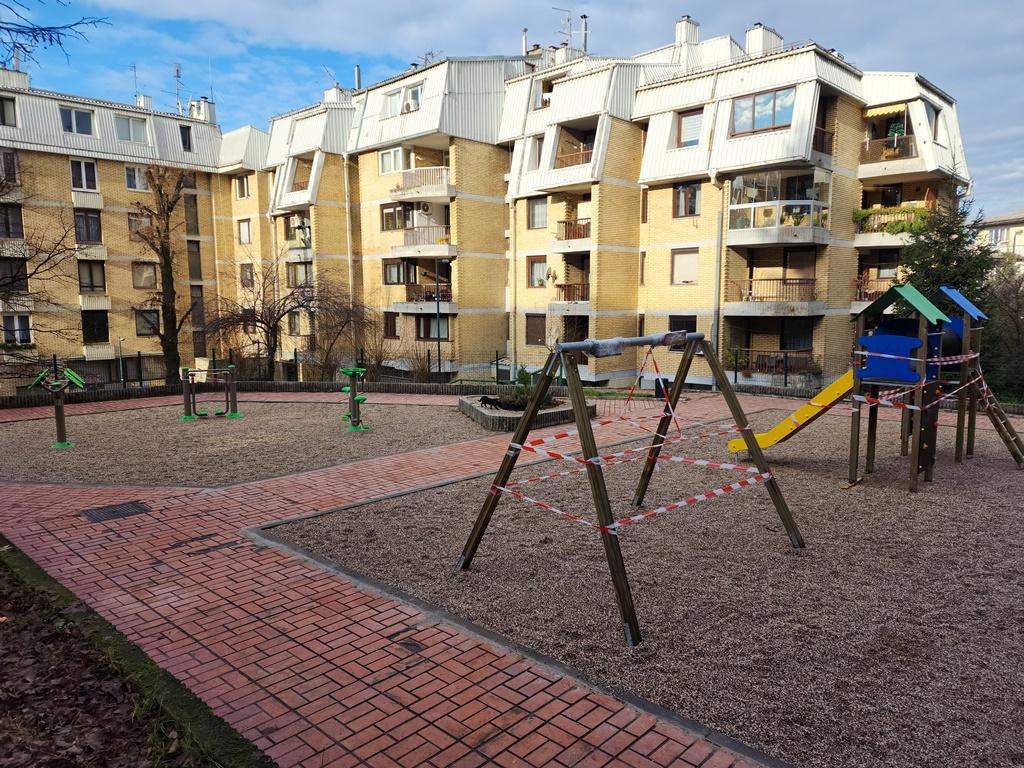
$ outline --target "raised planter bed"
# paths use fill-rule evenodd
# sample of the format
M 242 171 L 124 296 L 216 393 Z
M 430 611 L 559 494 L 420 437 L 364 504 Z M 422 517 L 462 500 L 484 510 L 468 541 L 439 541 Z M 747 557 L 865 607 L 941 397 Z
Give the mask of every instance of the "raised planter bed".
M 498 432 L 512 432 L 522 415 L 522 411 L 486 408 L 481 405 L 478 396 L 464 396 L 459 398 L 459 410 L 486 429 Z M 556 406 L 542 409 L 534 419 L 532 427 L 537 428 L 556 425 L 574 421 L 572 406 L 566 399 Z M 592 420 L 597 414 L 597 404 L 589 400 L 587 404 L 588 415 Z

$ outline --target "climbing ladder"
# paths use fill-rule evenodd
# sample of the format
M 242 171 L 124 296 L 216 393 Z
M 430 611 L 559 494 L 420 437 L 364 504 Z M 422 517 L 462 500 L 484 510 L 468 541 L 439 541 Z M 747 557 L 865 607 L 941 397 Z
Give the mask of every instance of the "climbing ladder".
M 972 386 L 975 397 L 980 400 L 985 411 L 997 432 L 1011 454 L 1019 468 L 1024 468 L 1024 441 L 1016 431 L 1002 407 L 981 374 L 980 367 L 970 366 L 970 379 L 978 379 Z M 974 449 L 974 429 L 970 428 L 967 438 L 967 456 L 973 455 Z

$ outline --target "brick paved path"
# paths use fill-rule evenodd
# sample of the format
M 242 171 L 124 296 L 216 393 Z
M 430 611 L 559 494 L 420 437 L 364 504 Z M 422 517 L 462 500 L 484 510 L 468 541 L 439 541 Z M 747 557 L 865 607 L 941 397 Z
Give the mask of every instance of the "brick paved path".
M 692 732 L 600 693 L 542 665 L 510 653 L 397 600 L 367 590 L 281 550 L 258 547 L 241 529 L 410 489 L 424 482 L 454 481 L 494 469 L 508 443 L 505 435 L 217 489 L 93 487 L 0 483 L 0 531 L 196 693 L 219 714 L 283 766 L 600 766 L 696 766 L 720 768 L 756 765 Z M 83 509 L 132 500 L 144 501 L 152 512 L 102 523 L 91 523 L 80 514 Z M 721 398 L 699 395 L 687 404 L 687 414 L 701 419 L 725 416 Z M 792 407 L 792 401 L 744 397 L 748 408 Z M 602 443 L 634 433 L 626 425 L 597 430 Z M 114 403 L 82 404 L 82 413 L 114 410 Z M 621 406 L 606 403 L 601 410 L 608 414 Z M 121 407 L 137 407 L 141 401 L 121 401 Z M 422 399 L 398 395 L 404 402 Z

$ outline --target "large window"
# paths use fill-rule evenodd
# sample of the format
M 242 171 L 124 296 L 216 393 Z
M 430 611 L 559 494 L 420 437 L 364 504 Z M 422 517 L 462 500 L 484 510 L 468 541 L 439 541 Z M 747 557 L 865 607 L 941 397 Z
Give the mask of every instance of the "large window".
M 669 331 L 685 331 L 688 333 L 696 333 L 697 326 L 696 321 L 696 316 L 692 315 L 673 315 L 669 317 Z M 685 347 L 684 343 L 670 346 L 670 351 L 682 351 Z
M 547 225 L 547 197 L 537 197 L 527 199 L 527 229 L 544 229 Z
M 132 280 L 133 288 L 140 289 L 155 290 L 157 283 L 157 264 L 150 262 L 132 262 Z
M 247 244 L 251 243 L 251 219 L 243 219 L 238 222 L 238 242 L 241 244 Z
M 546 346 L 546 316 L 542 314 L 525 314 L 526 328 L 525 341 L 526 345 L 541 346 Z
M 78 109 L 70 107 L 59 107 L 62 129 L 67 133 L 73 133 L 85 135 L 93 135 L 93 111 Z
M 154 336 L 158 334 L 159 330 L 159 310 L 135 310 L 135 321 L 136 335 L 140 337 Z
M 729 229 L 737 229 L 786 226 L 793 227 L 828 227 L 831 173 L 823 169 L 806 170 L 802 169 L 793 169 L 740 175 L 731 180 Z
M 698 277 L 698 269 L 699 251 L 695 249 L 679 249 L 671 251 L 671 285 L 683 285 L 696 284 Z
M 79 244 L 97 244 L 102 242 L 101 219 L 101 215 L 99 210 L 91 209 L 75 209 L 74 213 L 75 219 L 75 226 L 76 242 Z
M 200 233 L 197 196 L 193 194 L 185 194 L 183 198 L 186 232 L 187 235 L 199 235 Z
M 81 314 L 83 341 L 86 344 L 108 343 L 109 338 L 108 313 L 106 310 L 82 310 Z
M 0 294 L 11 291 L 28 291 L 28 277 L 27 262 L 26 258 L 10 257 L 0 257 Z
M 380 150 L 378 154 L 379 164 L 379 174 L 383 175 L 408 169 L 412 164 L 412 156 L 410 150 L 400 147 L 394 147 L 386 150 Z
M 383 334 L 385 338 L 390 338 L 395 339 L 399 338 L 399 328 L 398 324 L 399 316 L 398 312 L 389 312 L 385 311 L 383 314 Z
M 383 281 L 385 285 L 416 284 L 416 267 L 414 263 L 409 262 L 399 259 L 390 259 L 383 261 Z
M 143 118 L 120 115 L 115 115 L 115 130 L 118 139 L 122 141 L 129 141 L 137 143 L 147 143 L 147 139 L 146 120 Z
M 94 261 L 80 260 L 78 263 L 78 273 L 80 289 L 80 293 L 89 293 L 104 292 L 106 288 L 105 283 L 105 265 L 103 261 Z
M 701 186 L 700 182 L 686 182 L 673 186 L 673 217 L 678 218 L 700 215 L 700 198 Z
M 793 86 L 788 88 L 766 92 L 735 99 L 733 103 L 732 124 L 732 135 L 785 128 L 791 126 L 796 90 Z
M 128 213 L 128 220 L 129 236 L 130 240 L 137 241 L 143 240 L 139 234 L 139 229 L 149 229 L 152 223 L 150 217 L 146 215 L 134 213 Z
M 190 152 L 193 150 L 192 135 L 192 130 L 191 126 L 184 125 L 180 125 L 179 129 L 182 147 L 183 151 Z
M 688 111 L 677 113 L 676 138 L 676 146 L 681 148 L 696 146 L 699 144 L 703 113 L 703 109 Z
M 287 284 L 289 288 L 304 287 L 312 285 L 313 279 L 313 264 L 310 262 L 295 262 L 286 264 Z
M 0 125 L 11 127 L 16 127 L 16 106 L 15 99 L 10 97 L 0 97 Z
M 30 315 L 24 314 L 5 314 L 2 319 L 3 337 L 3 343 L 10 345 L 24 345 L 31 344 Z
M 125 169 L 126 187 L 133 190 L 142 191 L 148 190 L 148 184 L 145 173 L 145 168 L 139 166 L 127 165 Z
M 449 317 L 445 315 L 438 316 L 434 315 L 416 315 L 417 340 L 440 340 L 444 341 L 449 340 Z
M 24 233 L 22 219 L 22 209 L 21 205 L 11 204 L 0 204 L 0 238 L 19 239 L 24 237 Z
M 411 205 L 406 203 L 389 203 L 381 205 L 381 231 L 395 231 L 407 228 L 413 226 L 413 209 Z
M 546 273 L 547 269 L 545 256 L 527 256 L 528 287 L 545 287 Z
M 82 191 L 96 191 L 98 187 L 96 165 L 94 161 L 81 159 L 71 159 L 71 167 L 72 189 Z

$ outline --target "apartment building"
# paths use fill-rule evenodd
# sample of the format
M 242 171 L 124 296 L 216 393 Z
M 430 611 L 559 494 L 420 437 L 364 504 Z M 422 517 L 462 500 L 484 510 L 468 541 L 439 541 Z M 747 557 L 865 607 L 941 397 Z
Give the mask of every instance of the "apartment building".
M 206 99 L 190 104 L 189 116 L 155 112 L 144 97 L 135 105 L 113 104 L 30 89 L 23 73 L 1 71 L 3 173 L 38 166 L 43 205 L 21 204 L 15 226 L 15 198 L 3 202 L 6 240 L 15 241 L 32 216 L 63 210 L 82 219 L 78 285 L 48 308 L 4 308 L 5 341 L 17 344 L 61 318 L 80 330 L 51 351 L 92 360 L 113 360 L 115 340 L 156 355 L 154 340 L 136 332 L 146 255 L 130 237 L 129 222 L 141 167 L 153 163 L 188 168 L 197 179 L 182 210 L 182 307 L 200 302 L 185 335 L 190 356 L 206 356 L 203 307 L 215 299 L 238 306 L 256 303 L 260 275 L 271 269 L 279 286 L 325 285 L 379 312 L 380 339 L 367 339 L 397 372 L 429 365 L 444 377 L 491 375 L 495 356 L 532 370 L 541 364 L 552 341 L 693 329 L 706 333 L 731 374 L 750 383 L 816 383 L 844 369 L 852 339 L 850 317 L 894 279 L 908 235 L 953 182 L 969 181 L 954 99 L 916 73 L 866 72 L 815 42 L 787 44 L 774 29 L 755 23 L 740 43 L 726 34 L 702 40 L 697 22 L 683 16 L 668 44 L 633 56 L 601 57 L 568 46 L 523 48 L 520 55 L 445 58 L 366 87 L 328 89 L 319 103 L 271 118 L 269 133 L 247 126 L 222 135 Z M 643 352 L 580 361 L 583 380 L 595 386 L 628 384 L 644 364 Z M 279 352 L 282 361 L 301 361 L 315 341 L 315 316 L 289 316 Z M 655 360 L 663 372 L 674 370 L 679 352 L 659 349 Z M 691 377 L 709 383 L 710 369 L 698 359 Z M 656 371 L 647 364 L 643 380 L 650 386 Z
M 987 242 L 995 246 L 1001 253 L 1011 255 L 1019 264 L 1024 264 L 1024 211 L 1001 216 L 993 217 L 986 217 L 983 223 L 982 236 Z

